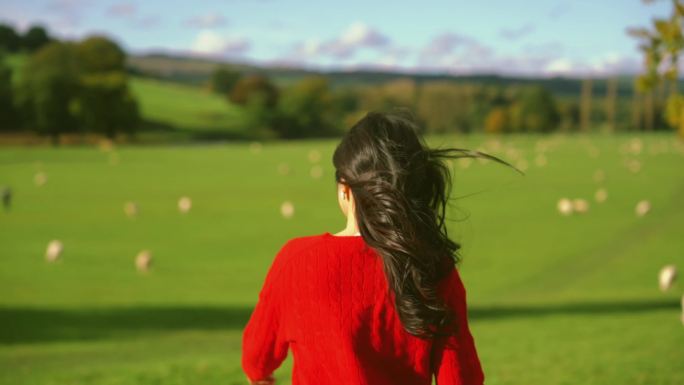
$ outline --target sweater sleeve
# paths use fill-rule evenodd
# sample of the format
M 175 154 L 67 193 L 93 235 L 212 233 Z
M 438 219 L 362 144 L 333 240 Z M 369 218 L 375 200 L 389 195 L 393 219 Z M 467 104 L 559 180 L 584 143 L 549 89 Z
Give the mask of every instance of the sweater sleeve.
M 480 385 L 484 383 L 484 376 L 471 333 L 468 324 L 465 289 L 457 269 L 455 267 L 445 280 L 443 288 L 447 305 L 455 312 L 455 322 L 452 326 L 456 328 L 457 332 L 453 336 L 436 338 L 434 345 L 434 371 L 437 385 Z
M 284 322 L 281 311 L 282 305 L 281 299 L 283 290 L 280 286 L 288 250 L 288 242 L 278 252 L 267 274 L 263 285 L 260 291 L 257 303 L 243 332 L 242 345 L 242 367 L 248 378 L 252 381 L 262 380 L 272 374 L 274 370 L 278 368 L 287 356 L 288 342 L 284 335 Z

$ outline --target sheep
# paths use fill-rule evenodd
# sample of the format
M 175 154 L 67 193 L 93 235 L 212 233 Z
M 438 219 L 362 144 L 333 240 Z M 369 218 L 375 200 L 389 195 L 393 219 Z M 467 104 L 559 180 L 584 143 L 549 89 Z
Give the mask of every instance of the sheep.
M 277 168 L 279 174 L 282 175 L 288 175 L 290 172 L 290 168 L 288 164 L 283 162 L 280 162 Z
M 249 148 L 252 153 L 256 154 L 260 153 L 262 149 L 262 145 L 260 142 L 256 141 L 255 141 L 251 143 L 250 144 Z
M 608 194 L 605 188 L 601 188 L 596 191 L 594 196 L 597 203 L 604 203 L 607 198 Z
M 151 267 L 152 259 L 151 252 L 148 250 L 141 250 L 137 255 L 135 261 L 135 265 L 138 271 L 143 273 L 147 273 Z
M 133 218 L 137 216 L 139 211 L 138 206 L 135 202 L 129 201 L 124 204 L 124 211 L 126 215 L 130 218 Z
M 310 171 L 311 178 L 318 179 L 322 177 L 323 171 L 322 167 L 319 165 L 313 165 Z
M 315 149 L 311 149 L 308 154 L 308 158 L 311 163 L 317 163 L 320 161 L 321 155 L 320 151 L 319 151 Z
M 288 201 L 284 201 L 281 205 L 280 211 L 282 216 L 287 219 L 291 218 L 294 214 L 294 206 L 292 202 Z
M 46 260 L 49 262 L 55 262 L 59 259 L 61 254 L 63 250 L 63 243 L 59 240 L 51 240 L 48 244 L 45 255 Z
M 34 178 L 34 182 L 36 185 L 37 186 L 43 186 L 47 181 L 47 174 L 43 172 L 39 172 L 35 174 Z
M 601 169 L 597 169 L 594 173 L 593 178 L 595 182 L 599 183 L 604 181 L 605 179 L 605 172 Z
M 642 217 L 647 214 L 650 210 L 651 209 L 651 205 L 649 201 L 647 200 L 640 200 L 635 207 L 635 212 L 638 217 Z
M 675 265 L 666 265 L 660 270 L 659 275 L 659 287 L 662 292 L 665 292 L 670 289 L 673 284 L 676 280 L 677 276 L 677 271 Z
M 577 198 L 572 201 L 572 203 L 573 211 L 579 213 L 585 213 L 587 212 L 589 208 L 589 204 L 585 199 Z
M 563 215 L 568 215 L 572 214 L 573 210 L 573 204 L 571 200 L 567 198 L 562 198 L 558 201 L 557 206 L 557 208 L 559 212 Z
M 3 205 L 5 212 L 9 211 L 11 205 L 12 193 L 10 186 L 3 186 L 2 193 L 2 197 Z
M 184 214 L 189 212 L 192 206 L 192 202 L 190 198 L 186 196 L 184 196 L 179 199 L 178 204 L 178 208 L 180 212 Z

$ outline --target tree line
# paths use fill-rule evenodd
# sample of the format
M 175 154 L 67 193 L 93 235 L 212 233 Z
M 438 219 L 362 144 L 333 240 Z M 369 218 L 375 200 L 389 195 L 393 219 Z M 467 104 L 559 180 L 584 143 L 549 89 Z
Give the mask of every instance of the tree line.
M 296 81 L 280 86 L 265 73 L 243 73 L 228 64 L 216 67 L 209 81 L 212 90 L 226 98 L 230 103 L 243 106 L 248 116 L 247 129 L 257 136 L 269 136 L 285 138 L 336 135 L 340 134 L 367 111 L 404 107 L 413 112 L 425 131 L 431 133 L 475 132 L 508 133 L 586 132 L 598 130 L 610 132 L 668 129 L 664 116 L 665 98 L 656 93 L 634 92 L 631 98 L 617 95 L 618 78 L 582 80 L 582 91 L 578 97 L 554 95 L 550 90 L 539 84 L 491 84 L 454 82 L 447 80 L 417 81 L 410 77 L 392 80 L 377 84 L 336 86 L 323 75 L 305 76 Z M 595 90 L 599 81 L 603 92 L 599 95 Z
M 62 41 L 52 38 L 40 27 L 31 28 L 23 37 L 12 31 L 10 26 L 0 25 L 0 50 L 4 53 L 27 52 L 29 57 L 14 85 L 12 70 L 4 61 L 0 59 L 0 130 L 29 130 L 50 136 L 53 142 L 58 143 L 60 134 L 70 132 L 93 132 L 113 138 L 119 133 L 135 134 L 140 119 L 137 102 L 129 91 L 126 67 L 126 54 L 120 46 L 106 36 L 91 36 L 79 41 Z M 43 33 L 30 32 L 38 30 Z

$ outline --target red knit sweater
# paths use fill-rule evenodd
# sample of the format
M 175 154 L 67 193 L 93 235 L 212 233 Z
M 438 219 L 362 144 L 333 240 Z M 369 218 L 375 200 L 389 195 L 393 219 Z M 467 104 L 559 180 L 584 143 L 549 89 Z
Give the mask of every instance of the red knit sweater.
M 280 366 L 290 348 L 294 358 L 292 385 L 357 384 L 382 385 L 387 384 L 430 385 L 434 374 L 438 385 L 462 384 L 473 385 L 482 384 L 484 377 L 471 334 L 468 328 L 464 287 L 455 267 L 440 284 L 439 291 L 457 315 L 458 334 L 427 341 L 413 336 L 404 330 L 394 307 L 393 297 L 384 274 L 379 255 L 367 245 L 361 236 L 337 236 L 326 233 L 294 238 L 287 241 L 277 254 L 267 275 L 257 303 L 243 334 L 242 349 L 242 368 L 251 380 L 264 379 Z

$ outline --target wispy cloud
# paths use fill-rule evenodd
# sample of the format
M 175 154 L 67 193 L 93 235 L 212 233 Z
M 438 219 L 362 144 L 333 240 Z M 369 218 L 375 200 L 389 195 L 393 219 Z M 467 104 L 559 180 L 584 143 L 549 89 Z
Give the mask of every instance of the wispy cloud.
M 206 56 L 218 57 L 222 57 L 240 55 L 246 52 L 250 49 L 250 42 L 245 38 L 241 36 L 229 36 L 224 34 L 220 34 L 214 31 L 208 30 L 204 30 L 199 32 L 192 45 L 191 50 L 192 53 Z
M 228 23 L 224 16 L 221 13 L 215 12 L 200 15 L 194 16 L 190 18 L 185 21 L 185 25 L 190 27 L 206 29 L 207 28 L 214 28 L 224 26 Z
M 534 24 L 529 23 L 516 28 L 510 28 L 506 29 L 506 28 L 500 30 L 500 36 L 509 40 L 517 40 L 521 38 L 530 34 L 535 31 Z
M 132 17 L 136 15 L 137 9 L 135 4 L 127 2 L 123 2 L 121 3 L 117 3 L 113 4 L 107 9 L 106 13 L 108 16 L 121 17 Z
M 327 56 L 339 59 L 349 58 L 355 55 L 362 48 L 381 49 L 389 46 L 391 42 L 388 36 L 362 22 L 354 22 L 340 35 L 333 39 L 324 41 L 314 38 L 296 44 L 294 48 L 294 55 L 306 58 L 311 58 L 319 56 Z

